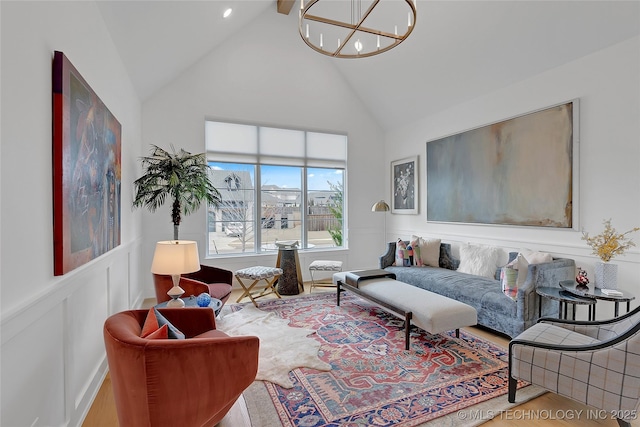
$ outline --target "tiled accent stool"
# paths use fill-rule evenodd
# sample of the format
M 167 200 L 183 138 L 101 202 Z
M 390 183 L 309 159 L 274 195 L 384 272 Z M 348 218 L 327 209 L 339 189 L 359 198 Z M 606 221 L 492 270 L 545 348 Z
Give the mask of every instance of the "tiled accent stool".
M 326 284 L 320 282 L 316 284 L 313 274 L 313 272 L 323 271 L 328 272 L 342 272 L 342 261 L 318 260 L 314 260 L 309 266 L 309 270 L 312 282 L 310 288 L 310 292 L 312 292 L 313 288 L 320 285 L 325 286 Z M 328 286 L 336 286 L 332 284 L 328 284 Z
M 283 269 L 263 266 L 255 266 L 238 270 L 234 273 L 237 280 L 244 289 L 244 293 L 237 300 L 238 304 L 244 297 L 249 297 L 256 308 L 257 306 L 255 299 L 273 293 L 279 298 L 281 298 L 274 285 L 275 281 L 282 275 Z M 262 291 L 258 292 L 259 291 L 252 292 L 253 288 L 263 279 L 266 283 Z M 250 280 L 254 280 L 248 287 L 241 279 Z

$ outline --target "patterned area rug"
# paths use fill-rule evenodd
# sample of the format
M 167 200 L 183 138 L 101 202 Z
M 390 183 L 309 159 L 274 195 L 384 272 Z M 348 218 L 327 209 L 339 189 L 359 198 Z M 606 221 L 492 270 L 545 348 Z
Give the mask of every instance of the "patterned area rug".
M 311 336 L 321 344 L 318 356 L 333 367 L 330 371 L 324 372 L 308 368 L 296 368 L 288 374 L 294 387 L 288 389 L 269 382 L 256 381 L 244 394 L 253 427 L 271 426 L 419 426 L 434 420 L 436 425 L 478 425 L 467 413 L 460 415 L 462 410 L 482 404 L 494 413 L 513 406 L 507 402 L 507 352 L 502 348 L 464 331 L 456 339 L 454 332 L 434 336 L 414 327 L 410 351 L 404 350 L 403 322 L 366 301 L 347 293 L 338 308 L 335 304 L 335 293 L 327 293 L 303 297 L 266 301 L 259 304 L 261 310 L 276 313 L 282 318 L 289 319 L 289 326 L 316 330 Z M 518 404 L 543 393 L 535 387 L 519 383 Z M 233 311 L 241 310 L 244 304 L 230 305 Z

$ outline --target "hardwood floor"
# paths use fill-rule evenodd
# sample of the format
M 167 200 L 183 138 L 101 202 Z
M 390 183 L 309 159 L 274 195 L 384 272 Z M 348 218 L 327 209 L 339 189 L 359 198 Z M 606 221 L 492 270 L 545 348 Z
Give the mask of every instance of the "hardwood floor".
M 563 426 L 598 427 L 618 427 L 616 420 L 605 414 L 566 398 L 550 393 L 546 393 L 540 397 L 524 403 L 505 413 L 499 414 L 482 426 L 491 427 L 530 426 L 534 427 Z M 109 374 L 108 373 L 98 393 L 84 422 L 82 427 L 117 427 L 118 423 Z M 480 328 L 466 328 L 470 332 L 506 348 L 509 342 L 507 338 Z M 245 425 L 246 413 L 244 408 L 234 411 L 233 418 L 222 422 L 219 426 L 237 427 Z M 234 290 L 228 302 L 234 302 L 241 294 L 241 290 Z M 334 292 L 334 288 L 315 288 L 313 292 Z M 155 303 L 154 299 L 145 300 L 143 308 L 151 307 Z M 485 414 L 472 414 L 477 419 L 483 419 Z M 636 420 L 632 423 L 632 427 L 640 427 L 640 422 Z M 309 285 L 305 283 L 305 294 L 309 294 Z M 275 427 L 273 426 L 251 426 L 255 427 Z M 471 413 L 464 413 L 468 418 Z
M 95 398 L 88 414 L 83 423 L 83 427 L 114 427 L 119 425 L 116 412 L 114 399 L 111 387 L 111 381 L 108 372 L 99 391 Z

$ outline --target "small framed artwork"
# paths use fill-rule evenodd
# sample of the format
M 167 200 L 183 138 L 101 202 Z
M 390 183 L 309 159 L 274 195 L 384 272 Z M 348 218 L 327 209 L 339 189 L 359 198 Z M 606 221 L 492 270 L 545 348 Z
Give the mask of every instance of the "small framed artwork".
M 397 214 L 418 214 L 418 156 L 411 157 L 391 162 L 391 189 L 392 193 L 391 198 L 391 212 Z

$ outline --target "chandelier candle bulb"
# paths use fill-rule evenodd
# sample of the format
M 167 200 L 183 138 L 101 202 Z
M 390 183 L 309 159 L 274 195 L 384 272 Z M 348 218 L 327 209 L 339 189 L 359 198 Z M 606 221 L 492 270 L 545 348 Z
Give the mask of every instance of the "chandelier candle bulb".
M 378 35 L 377 38 L 377 49 L 380 49 L 380 35 Z
M 323 35 L 321 32 L 320 37 L 320 48 L 323 48 Z
M 307 23 L 306 28 L 306 37 L 308 40 L 309 36 L 309 26 Z
M 408 27 L 411 27 L 412 24 L 411 19 L 411 13 L 408 13 Z
M 362 50 L 363 46 L 360 40 L 358 39 L 354 44 L 354 46 L 357 52 L 363 51 Z

